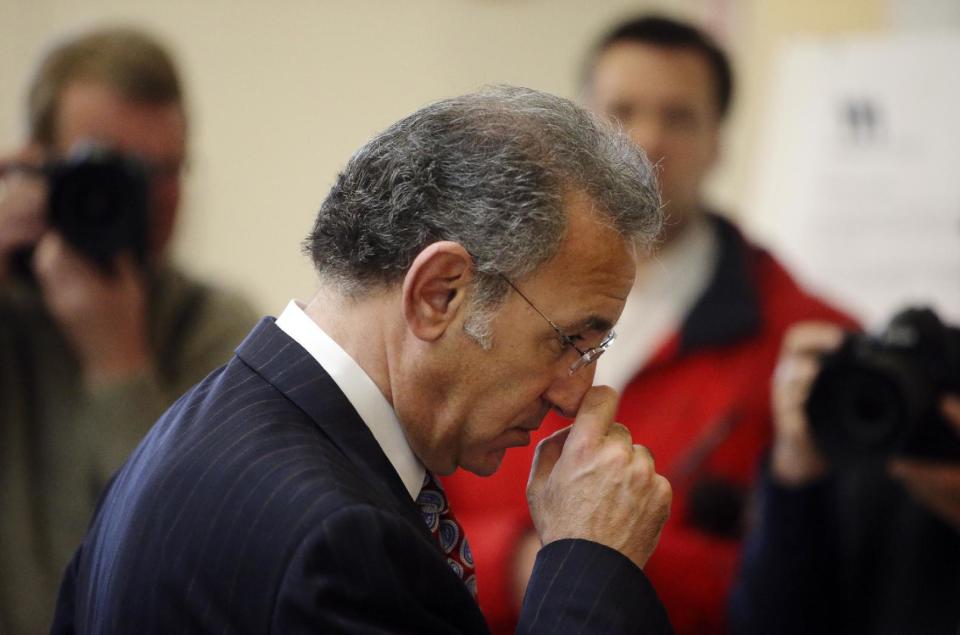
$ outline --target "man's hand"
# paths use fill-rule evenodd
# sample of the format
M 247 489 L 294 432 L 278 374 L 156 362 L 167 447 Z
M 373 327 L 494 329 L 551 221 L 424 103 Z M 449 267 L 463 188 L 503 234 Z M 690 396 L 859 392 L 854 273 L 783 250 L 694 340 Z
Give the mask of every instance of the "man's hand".
M 146 334 L 146 284 L 130 257 L 123 256 L 117 259 L 114 276 L 105 274 L 66 244 L 60 235 L 48 227 L 45 221 L 47 190 L 43 178 L 32 170 L 42 165 L 42 153 L 38 147 L 29 146 L 13 156 L 0 160 L 0 284 L 10 275 L 11 256 L 20 249 L 36 244 L 33 266 L 46 305 L 80 359 L 87 384 L 94 385 L 125 379 L 148 368 L 150 360 Z
M 820 369 L 820 358 L 826 353 L 836 349 L 842 342 L 844 331 L 836 325 L 818 322 L 805 322 L 792 327 L 785 336 L 778 364 L 773 377 L 772 395 L 775 435 L 772 451 L 770 468 L 774 480 L 787 485 L 799 486 L 810 482 L 824 475 L 828 468 L 827 462 L 816 447 L 812 438 L 804 407 L 815 379 Z
M 56 231 L 48 231 L 38 243 L 34 258 L 34 268 L 41 286 L 45 303 L 80 359 L 88 386 L 95 386 L 121 380 L 146 370 L 150 363 L 146 319 L 147 303 L 146 282 L 130 255 L 118 256 L 112 275 L 102 272 L 93 263 L 70 247 Z
M 913 497 L 920 503 L 938 515 L 960 531 L 960 465 L 953 463 L 942 463 L 912 459 L 893 459 L 888 468 L 893 477 L 900 480 Z M 960 437 L 960 397 L 951 396 L 944 399 L 942 405 L 942 412 Z
M 26 166 L 40 167 L 41 154 L 38 148 L 29 147 L 12 156 L 0 159 L 0 283 L 6 280 L 10 272 L 10 259 L 14 252 L 36 243 L 46 229 L 44 218 L 44 212 L 46 201 L 46 188 L 42 178 L 38 175 L 22 168 Z
M 542 544 L 568 538 L 580 538 L 603 544 L 622 553 L 642 568 L 656 547 L 663 526 L 669 514 L 672 492 L 668 481 L 655 471 L 653 458 L 646 448 L 634 445 L 629 430 L 613 421 L 617 405 L 617 394 L 608 387 L 593 387 L 585 396 L 575 421 L 571 426 L 543 440 L 537 448 L 527 488 L 527 495 L 531 514 Z

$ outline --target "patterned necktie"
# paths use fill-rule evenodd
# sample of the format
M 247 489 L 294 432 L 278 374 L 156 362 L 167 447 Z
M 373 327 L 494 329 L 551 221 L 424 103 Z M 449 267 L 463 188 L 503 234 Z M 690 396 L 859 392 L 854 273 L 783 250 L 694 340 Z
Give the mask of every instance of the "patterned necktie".
M 427 471 L 417 502 L 424 520 L 446 557 L 449 565 L 456 575 L 458 575 L 475 598 L 477 594 L 477 585 L 473 557 L 465 533 L 453 514 L 441 485 L 431 473 Z

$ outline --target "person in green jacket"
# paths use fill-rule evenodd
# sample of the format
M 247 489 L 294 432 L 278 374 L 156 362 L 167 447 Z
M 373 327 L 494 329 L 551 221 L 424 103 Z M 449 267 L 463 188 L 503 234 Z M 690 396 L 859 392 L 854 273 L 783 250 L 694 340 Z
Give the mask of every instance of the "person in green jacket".
M 28 93 L 29 141 L 22 150 L 0 161 L 0 634 L 38 633 L 49 627 L 61 574 L 83 535 L 101 489 L 161 413 L 186 389 L 225 361 L 257 318 L 252 307 L 237 295 L 194 281 L 165 261 L 181 195 L 181 175 L 187 152 L 187 119 L 180 79 L 171 55 L 149 35 L 134 29 L 111 28 L 86 33 L 54 47 L 39 64 Z M 106 262 L 97 263 L 49 219 L 50 179 L 42 168 L 92 144 L 140 161 L 146 167 L 148 210 L 142 253 L 122 249 Z

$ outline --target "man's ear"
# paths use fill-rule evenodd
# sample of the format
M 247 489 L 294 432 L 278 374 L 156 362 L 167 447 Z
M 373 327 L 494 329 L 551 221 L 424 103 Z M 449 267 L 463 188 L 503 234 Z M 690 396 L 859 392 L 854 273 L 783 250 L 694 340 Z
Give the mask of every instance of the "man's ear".
M 426 341 L 433 341 L 439 338 L 465 308 L 466 291 L 473 278 L 473 259 L 461 244 L 449 241 L 440 241 L 430 245 L 419 253 L 408 270 L 403 282 L 402 297 L 404 316 L 408 326 L 415 336 Z

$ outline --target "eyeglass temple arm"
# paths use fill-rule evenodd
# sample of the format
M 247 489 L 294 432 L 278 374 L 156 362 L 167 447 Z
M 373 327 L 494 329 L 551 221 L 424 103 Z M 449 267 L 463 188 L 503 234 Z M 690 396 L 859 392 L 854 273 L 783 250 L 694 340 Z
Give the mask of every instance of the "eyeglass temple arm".
M 499 274 L 502 279 L 523 299 L 527 302 L 528 305 L 550 325 L 565 344 L 570 346 L 575 350 L 582 355 L 583 353 L 575 344 L 572 339 L 560 329 L 560 327 L 538 309 L 534 303 L 528 298 L 503 274 Z

